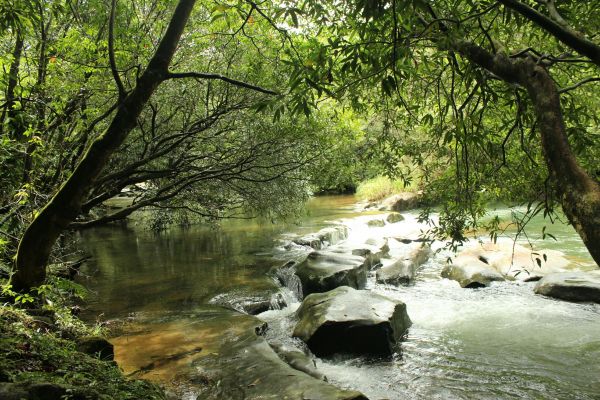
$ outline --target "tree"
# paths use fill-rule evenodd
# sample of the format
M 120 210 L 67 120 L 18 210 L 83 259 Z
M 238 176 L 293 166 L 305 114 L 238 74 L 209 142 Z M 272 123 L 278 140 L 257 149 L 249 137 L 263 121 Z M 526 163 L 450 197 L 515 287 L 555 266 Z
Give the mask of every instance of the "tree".
M 57 238 L 67 230 L 82 229 L 123 219 L 137 210 L 150 207 L 160 216 L 160 210 L 176 211 L 185 218 L 215 219 L 261 213 L 277 217 L 292 213 L 309 192 L 310 167 L 326 153 L 322 148 L 329 123 L 325 118 L 281 118 L 277 111 L 279 94 L 264 87 L 276 87 L 286 80 L 286 69 L 278 68 L 281 39 L 262 15 L 253 16 L 255 7 L 235 8 L 200 2 L 179 1 L 172 17 L 168 20 L 169 7 L 160 0 L 144 7 L 138 2 L 111 2 L 105 18 L 92 11 L 106 6 L 102 2 L 68 3 L 68 7 L 32 0 L 32 9 L 45 10 L 54 5 L 52 23 L 45 24 L 44 35 L 34 30 L 23 37 L 24 47 L 48 48 L 42 57 L 20 60 L 22 67 L 16 74 L 20 93 L 40 93 L 35 101 L 27 102 L 22 95 L 16 112 L 27 119 L 22 143 L 12 139 L 15 170 L 25 171 L 26 180 L 22 181 L 15 175 L 2 177 L 9 185 L 1 203 L 7 214 L 0 222 L 0 227 L 12 226 L 7 232 L 0 233 L 15 238 L 30 215 L 35 215 L 19 242 L 15 271 L 10 281 L 16 290 L 26 290 L 43 282 L 47 264 Z M 131 204 L 115 212 L 106 211 L 103 202 L 126 192 L 133 195 Z M 47 68 L 44 82 L 28 87 L 30 76 L 44 64 Z M 183 28 L 189 19 L 195 28 L 184 35 Z M 10 201 L 16 192 L 21 200 L 17 203 Z M 264 109 L 274 111 L 274 116 L 259 112 Z M 12 119 L 6 117 L 4 127 L 9 127 Z M 26 153 L 25 161 L 18 161 L 21 153 Z M 43 47 L 39 38 L 46 35 Z
M 291 85 L 295 90 L 295 107 L 314 106 L 324 95 L 344 99 L 356 107 L 368 110 L 393 108 L 406 126 L 420 126 L 435 138 L 437 149 L 448 149 L 447 159 L 454 163 L 455 184 L 452 198 L 448 198 L 441 219 L 441 232 L 463 240 L 462 230 L 475 221 L 482 207 L 472 207 L 493 185 L 504 191 L 488 174 L 518 174 L 517 180 L 529 193 L 530 187 L 539 188 L 539 194 L 534 198 L 546 212 L 552 212 L 556 200 L 596 261 L 600 265 L 600 186 L 592 170 L 598 146 L 598 101 L 593 95 L 593 84 L 598 81 L 598 57 L 600 46 L 585 34 L 598 31 L 598 2 L 571 2 L 559 10 L 554 1 L 525 1 L 509 0 L 476 2 L 379 0 L 344 3 L 306 0 L 273 15 L 294 15 L 287 21 L 291 26 L 303 17 L 303 31 L 295 37 L 300 54 L 290 49 L 289 58 L 296 66 Z M 509 168 L 519 159 L 529 159 L 524 172 Z M 378 95 L 368 88 L 374 86 L 382 88 Z M 537 160 L 541 151 L 544 164 Z

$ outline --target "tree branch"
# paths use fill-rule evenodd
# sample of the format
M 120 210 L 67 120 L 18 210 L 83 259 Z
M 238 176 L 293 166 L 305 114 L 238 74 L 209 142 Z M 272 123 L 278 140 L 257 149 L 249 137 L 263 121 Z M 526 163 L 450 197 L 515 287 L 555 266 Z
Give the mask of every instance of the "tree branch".
M 563 88 L 558 91 L 559 94 L 565 93 L 569 91 L 573 90 L 587 83 L 600 81 L 600 77 L 590 77 L 586 79 L 585 79 L 570 86 Z
M 549 33 L 561 42 L 593 61 L 598 66 L 600 66 L 600 46 L 585 38 L 577 32 L 572 29 L 562 26 L 557 22 L 525 4 L 517 0 L 497 0 L 506 7 L 512 9 L 531 21 L 535 24 Z
M 207 80 L 220 80 L 232 84 L 232 85 L 249 89 L 259 92 L 271 95 L 280 95 L 279 93 L 262 87 L 241 81 L 218 74 L 212 73 L 189 72 L 179 73 L 173 73 L 169 72 L 165 79 L 174 79 L 191 78 Z

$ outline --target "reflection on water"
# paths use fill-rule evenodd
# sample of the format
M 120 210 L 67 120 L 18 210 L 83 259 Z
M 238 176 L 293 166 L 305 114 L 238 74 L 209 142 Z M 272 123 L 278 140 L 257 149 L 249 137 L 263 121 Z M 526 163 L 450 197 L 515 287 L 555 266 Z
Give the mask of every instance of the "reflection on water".
M 311 232 L 327 225 L 328 220 L 352 215 L 354 200 L 352 196 L 320 197 L 312 200 L 306 215 L 296 224 L 273 224 L 269 222 L 240 220 L 225 221 L 220 228 L 193 225 L 190 229 L 173 229 L 157 234 L 140 227 L 127 228 L 110 226 L 84 231 L 82 239 L 84 247 L 93 257 L 82 271 L 88 278 L 83 281 L 94 293 L 87 303 L 85 318 L 94 319 L 96 315 L 103 314 L 103 318 L 123 317 L 132 312 L 190 309 L 206 302 L 217 294 L 243 287 L 259 290 L 271 288 L 274 281 L 265 275 L 278 261 L 272 259 L 271 252 L 280 234 L 288 232 Z
M 533 283 L 498 282 L 488 288 L 464 290 L 455 282 L 439 278 L 447 254 L 443 250 L 421 268 L 414 286 L 402 287 L 376 284 L 371 276 L 367 288 L 405 302 L 413 324 L 399 354 L 389 361 L 347 357 L 319 360 L 318 366 L 334 384 L 362 391 L 372 399 L 600 399 L 600 306 L 557 301 L 532 294 Z M 249 221 L 227 222 L 218 230 L 196 227 L 186 230 L 172 230 L 157 236 L 142 229 L 102 228 L 86 232 L 83 238 L 85 246 L 94 258 L 85 271 L 90 276 L 85 282 L 95 294 L 90 300 L 86 316 L 91 319 L 103 312 L 103 318 L 119 318 L 134 312 L 137 318 L 127 329 L 127 334 L 114 339 L 116 358 L 127 373 L 164 382 L 179 382 L 181 398 L 195 399 L 194 386 L 203 382 L 190 382 L 194 361 L 219 352 L 229 339 L 245 332 L 247 319 L 206 304 L 215 295 L 241 288 L 257 290 L 273 287 L 273 280 L 266 275 L 273 265 L 282 263 L 286 256 L 280 241 L 286 234 L 315 232 L 332 220 L 356 217 L 351 196 L 318 198 L 312 203 L 309 214 L 301 219 L 301 224 L 279 225 Z M 540 243 L 544 247 L 562 250 L 581 268 L 592 268 L 592 261 L 571 227 L 560 225 L 547 228 L 559 241 Z M 268 337 L 298 347 L 297 342 L 289 338 L 294 322 L 296 303 L 286 308 L 263 313 L 260 317 L 269 323 Z M 349 242 L 361 242 L 380 231 L 352 222 Z M 407 219 L 394 227 L 412 233 L 418 230 L 415 213 L 406 213 Z M 537 218 L 530 227 L 530 240 L 537 241 L 545 222 Z M 506 208 L 499 213 L 509 216 Z

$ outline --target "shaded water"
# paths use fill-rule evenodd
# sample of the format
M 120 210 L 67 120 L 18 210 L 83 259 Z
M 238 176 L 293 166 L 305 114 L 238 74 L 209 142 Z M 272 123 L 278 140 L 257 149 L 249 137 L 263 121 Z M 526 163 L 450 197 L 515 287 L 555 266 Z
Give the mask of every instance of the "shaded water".
M 414 286 L 402 287 L 377 284 L 369 277 L 368 289 L 405 301 L 413 325 L 399 353 L 387 360 L 341 357 L 318 361 L 318 366 L 334 384 L 362 391 L 372 399 L 487 399 L 504 398 L 553 399 L 600 399 L 600 306 L 563 302 L 533 295 L 533 283 L 500 282 L 489 288 L 471 290 L 461 289 L 457 283 L 439 278 L 447 253 L 442 251 L 421 268 Z M 197 370 L 192 371 L 192 361 L 210 354 L 218 354 L 224 343 L 244 326 L 244 322 L 206 303 L 216 295 L 236 289 L 259 290 L 273 286 L 273 280 L 265 274 L 294 254 L 281 246 L 288 234 L 313 232 L 339 218 L 350 218 L 350 240 L 359 242 L 379 233 L 378 228 L 367 228 L 354 210 L 352 197 L 325 197 L 315 199 L 301 225 L 275 225 L 246 221 L 228 222 L 219 230 L 197 227 L 186 230 L 172 230 L 158 236 L 141 229 L 103 228 L 87 232 L 83 238 L 85 246 L 94 258 L 85 271 L 90 276 L 86 283 L 95 294 L 88 303 L 87 317 L 91 319 L 102 313 L 104 318 L 123 318 L 133 313 L 136 318 L 126 334 L 114 339 L 117 359 L 127 372 L 137 371 L 136 375 L 164 382 L 179 382 L 181 397 L 192 399 L 202 382 L 191 382 L 188 378 L 197 375 Z M 563 250 L 582 269 L 590 268 L 591 260 L 571 227 L 559 225 L 549 228 L 559 242 L 544 242 L 542 246 Z M 270 325 L 267 337 L 299 346 L 289 338 L 294 323 L 293 313 L 298 303 L 281 310 L 260 314 Z M 414 214 L 407 213 L 405 221 L 393 227 L 408 232 L 418 231 Z M 535 220 L 530 237 L 534 241 L 544 221 Z

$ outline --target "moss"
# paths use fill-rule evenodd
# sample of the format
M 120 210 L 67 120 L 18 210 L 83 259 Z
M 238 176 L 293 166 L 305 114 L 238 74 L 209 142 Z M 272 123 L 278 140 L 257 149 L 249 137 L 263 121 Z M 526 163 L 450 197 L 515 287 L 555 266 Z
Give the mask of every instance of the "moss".
M 61 317 L 34 316 L 14 307 L 5 305 L 0 310 L 0 381 L 19 383 L 46 382 L 61 385 L 90 393 L 102 393 L 101 399 L 166 399 L 163 391 L 155 385 L 142 380 L 130 380 L 125 377 L 115 363 L 102 361 L 76 350 L 76 345 L 74 339 L 66 339 L 61 336 L 73 337 L 73 329 L 65 335 L 59 324 L 53 323 L 52 319 L 60 321 Z M 80 334 L 83 329 L 79 327 L 75 330 Z

